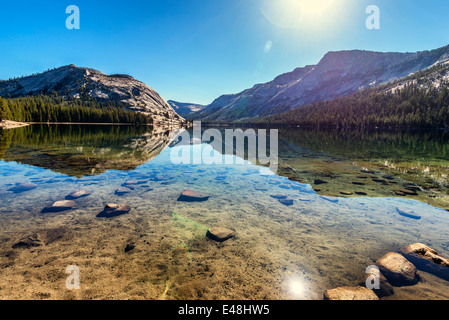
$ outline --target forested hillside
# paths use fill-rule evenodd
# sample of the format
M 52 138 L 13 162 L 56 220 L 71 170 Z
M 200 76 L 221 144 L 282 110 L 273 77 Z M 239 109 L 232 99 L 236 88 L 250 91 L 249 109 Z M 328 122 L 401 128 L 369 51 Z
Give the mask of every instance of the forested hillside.
M 394 92 L 385 90 L 373 89 L 363 90 L 352 95 L 331 100 L 318 102 L 305 106 L 296 108 L 281 114 L 260 118 L 254 121 L 260 123 L 308 126 L 341 127 L 408 127 L 431 128 L 445 128 L 449 126 L 449 90 L 447 84 L 441 87 L 427 87 L 419 83 L 408 83 L 399 88 L 395 88 Z
M 117 102 L 99 102 L 94 99 L 88 99 L 84 100 L 74 99 L 67 101 L 55 93 L 50 95 L 45 95 L 29 96 L 10 99 L 0 98 L 0 120 L 9 120 L 23 122 L 64 122 L 87 123 L 127 123 L 152 124 L 152 118 L 142 113 L 125 110 L 123 105 Z

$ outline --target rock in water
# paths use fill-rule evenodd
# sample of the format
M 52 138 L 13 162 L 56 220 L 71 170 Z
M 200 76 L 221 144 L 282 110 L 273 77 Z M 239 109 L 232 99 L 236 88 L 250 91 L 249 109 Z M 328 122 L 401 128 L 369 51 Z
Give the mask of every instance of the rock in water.
M 7 190 L 16 193 L 20 193 L 32 190 L 36 188 L 37 188 L 37 186 L 33 184 L 25 183 L 21 184 L 18 184 L 15 186 Z
M 284 198 L 286 199 L 278 199 L 278 201 L 282 204 L 286 206 L 292 206 L 294 204 L 294 200 L 289 198 Z
M 121 187 L 115 191 L 115 194 L 121 196 L 131 192 L 132 190 L 129 188 L 125 187 Z
M 379 268 L 382 273 L 391 284 L 395 286 L 408 286 L 413 285 L 417 283 L 419 279 L 417 273 L 416 267 L 410 262 L 401 255 L 397 253 L 391 252 L 383 256 L 383 257 L 376 261 L 376 264 Z
M 92 192 L 85 190 L 79 190 L 81 191 L 77 191 L 73 192 L 66 196 L 66 200 L 73 200 L 88 196 L 92 193 Z
M 70 200 L 64 200 L 62 201 L 58 201 L 54 202 L 51 206 L 47 207 L 46 207 L 40 212 L 43 213 L 56 212 L 60 212 L 72 209 L 76 206 L 76 203 L 74 201 Z
M 357 287 L 341 287 L 325 291 L 323 296 L 324 300 L 379 300 L 376 294 L 371 290 L 364 287 L 359 286 Z
M 209 196 L 205 194 L 193 191 L 189 189 L 187 189 L 181 194 L 177 200 L 179 201 L 192 202 L 198 202 L 207 201 L 209 198 Z
M 42 245 L 42 242 L 39 236 L 38 235 L 35 235 L 31 236 L 21 240 L 12 246 L 12 249 L 37 247 Z
M 131 244 L 127 244 L 127 246 L 125 248 L 125 253 L 126 253 L 134 249 L 135 249 L 135 245 Z
M 102 212 L 98 213 L 96 217 L 104 217 L 109 218 L 118 216 L 126 214 L 130 211 L 131 207 L 129 205 L 123 204 L 107 204 Z
M 445 280 L 449 281 L 449 259 L 442 256 L 435 250 L 421 243 L 416 243 L 404 247 L 400 250 L 407 260 L 413 263 L 418 269 L 435 275 Z
M 283 194 L 278 194 L 274 195 L 270 195 L 270 197 L 271 197 L 278 200 L 283 199 L 287 199 L 288 197 L 287 195 Z
M 396 209 L 399 214 L 400 215 L 409 218 L 417 220 L 420 220 L 421 218 L 422 217 L 414 213 L 414 211 L 406 208 L 401 207 L 397 207 Z
M 232 230 L 226 228 L 220 227 L 216 227 L 209 229 L 206 234 L 207 237 L 215 241 L 219 242 L 223 242 L 235 236 L 235 232 Z
M 338 203 L 339 201 L 339 199 L 335 197 L 323 195 L 321 196 L 319 196 L 323 199 L 333 203 Z

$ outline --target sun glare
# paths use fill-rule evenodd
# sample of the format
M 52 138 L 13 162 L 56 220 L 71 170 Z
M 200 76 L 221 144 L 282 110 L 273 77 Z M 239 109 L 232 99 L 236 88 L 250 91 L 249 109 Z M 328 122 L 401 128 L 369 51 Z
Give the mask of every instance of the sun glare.
M 295 29 L 297 28 L 308 29 L 312 28 L 319 29 L 328 26 L 330 21 L 334 21 L 335 15 L 343 0 L 265 0 L 262 6 L 261 11 L 268 21 L 274 25 L 281 28 Z

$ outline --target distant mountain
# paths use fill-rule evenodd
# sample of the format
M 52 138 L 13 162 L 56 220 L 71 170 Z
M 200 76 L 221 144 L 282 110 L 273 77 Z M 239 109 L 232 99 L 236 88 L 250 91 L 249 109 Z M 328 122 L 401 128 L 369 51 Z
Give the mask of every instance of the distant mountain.
M 112 101 L 120 102 L 126 105 L 127 109 L 147 114 L 152 116 L 155 123 L 164 123 L 170 120 L 174 122 L 182 120 L 168 103 L 152 88 L 128 75 L 117 74 L 113 75 L 107 75 L 94 69 L 77 67 L 74 65 L 68 65 L 38 74 L 23 77 L 6 81 L 0 81 L 0 97 L 18 97 L 41 94 L 47 95 L 55 92 L 59 95 L 68 98 L 82 99 L 88 97 L 95 98 L 96 100 L 105 102 Z
M 382 84 L 405 77 L 409 75 L 437 64 L 449 61 L 449 45 L 435 50 L 412 53 L 386 53 L 356 50 L 332 52 L 327 53 L 317 65 L 310 65 L 279 76 L 270 82 L 256 85 L 252 88 L 243 91 L 237 94 L 230 94 L 219 97 L 203 110 L 189 115 L 189 119 L 199 119 L 205 121 L 232 121 L 259 116 L 263 116 L 285 112 L 293 108 L 319 101 L 328 100 L 349 95 L 365 88 L 375 87 Z
M 202 110 L 207 106 L 198 104 L 190 103 L 184 103 L 171 100 L 167 101 L 178 114 L 183 117 L 195 112 L 197 112 Z
M 244 120 L 248 123 L 257 123 L 309 127 L 322 127 L 397 128 L 436 128 L 449 130 L 449 60 L 417 72 L 407 77 L 372 88 L 359 91 L 348 96 L 344 96 L 329 100 L 315 102 L 305 106 L 300 106 L 283 113 L 262 117 Z

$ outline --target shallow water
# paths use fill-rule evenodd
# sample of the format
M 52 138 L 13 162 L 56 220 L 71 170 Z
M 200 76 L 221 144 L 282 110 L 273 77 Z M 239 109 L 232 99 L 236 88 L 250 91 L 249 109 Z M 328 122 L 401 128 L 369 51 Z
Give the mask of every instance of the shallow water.
M 3 141 L 0 168 L 0 298 L 5 299 L 321 299 L 324 290 L 345 285 L 354 286 L 363 281 L 366 268 L 386 253 L 416 242 L 422 242 L 449 257 L 449 242 L 447 235 L 449 216 L 447 211 L 409 196 L 381 195 L 385 188 L 372 189 L 369 196 L 328 198 L 324 197 L 346 180 L 350 182 L 368 165 L 375 165 L 382 156 L 355 155 L 348 149 L 336 148 L 334 139 L 330 141 L 315 133 L 321 143 L 319 147 L 296 131 L 280 132 L 280 175 L 264 175 L 267 171 L 252 163 L 221 165 L 191 164 L 173 164 L 173 153 L 182 151 L 197 154 L 210 147 L 206 144 L 180 146 L 173 143 L 171 132 L 148 132 L 128 127 L 33 127 L 14 129 Z M 395 288 L 393 299 L 449 299 L 448 282 L 420 271 L 423 281 L 413 287 Z M 42 209 L 72 192 L 83 189 L 91 191 L 91 195 L 75 200 L 76 205 L 72 210 L 56 213 L 41 213 Z M 107 203 L 127 203 L 133 209 L 127 214 L 109 219 L 95 217 Z M 207 230 L 215 225 L 235 230 L 236 236 L 220 244 L 205 237 Z M 65 270 L 71 264 L 80 268 L 81 290 L 67 290 Z M 210 195 L 206 202 L 182 202 L 176 200 L 186 188 Z M 417 221 L 397 214 L 396 207 L 407 207 L 423 218 Z M 313 180 L 319 177 L 329 180 L 321 194 L 313 183 L 293 181 L 295 177 L 299 180 Z M 12 248 L 20 241 L 29 237 L 38 239 L 39 246 Z M 37 188 L 17 193 L 7 190 L 21 183 L 33 183 Z M 130 179 L 134 190 L 120 196 L 114 192 Z M 292 206 L 285 206 L 271 195 L 284 194 L 294 201 Z M 410 183 L 408 175 L 395 174 L 394 179 L 397 184 Z M 389 167 L 381 167 L 374 175 L 378 176 L 386 173 Z M 234 164 L 237 157 L 222 154 Z M 428 192 L 420 191 L 418 197 L 424 197 Z M 124 252 L 129 243 L 134 249 Z M 444 194 L 443 186 L 438 193 Z

